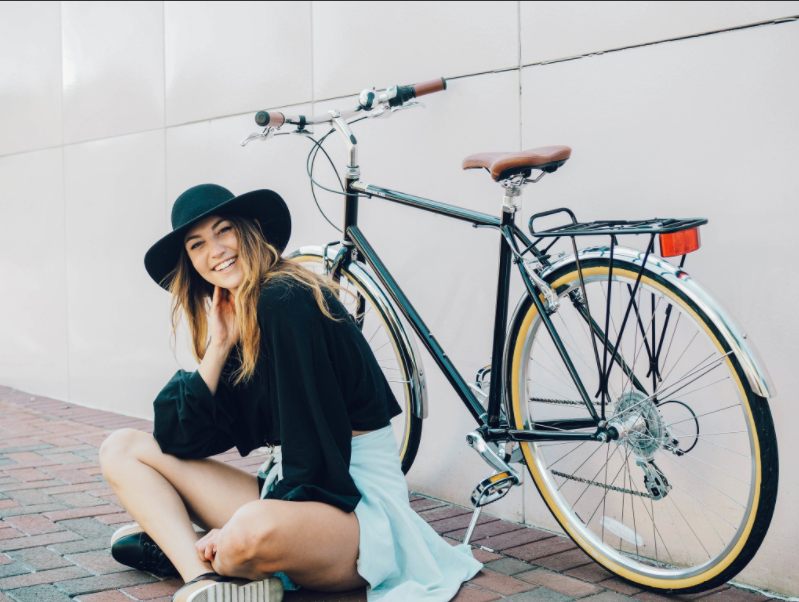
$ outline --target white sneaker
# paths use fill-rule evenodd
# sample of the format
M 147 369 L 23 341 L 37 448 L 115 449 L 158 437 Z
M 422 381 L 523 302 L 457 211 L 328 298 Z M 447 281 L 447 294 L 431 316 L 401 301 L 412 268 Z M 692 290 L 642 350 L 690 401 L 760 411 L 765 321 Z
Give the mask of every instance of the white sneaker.
M 283 584 L 280 578 L 274 577 L 253 581 L 222 576 L 211 572 L 199 576 L 181 587 L 172 597 L 172 602 L 226 602 L 235 600 L 253 602 L 281 602 L 283 598 Z

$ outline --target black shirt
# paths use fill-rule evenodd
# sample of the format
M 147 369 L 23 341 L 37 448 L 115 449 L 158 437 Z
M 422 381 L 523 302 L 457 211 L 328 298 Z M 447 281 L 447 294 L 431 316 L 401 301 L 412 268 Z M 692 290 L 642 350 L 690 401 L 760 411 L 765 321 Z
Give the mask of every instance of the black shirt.
M 179 370 L 154 400 L 155 420 L 154 436 L 163 452 L 185 459 L 204 458 L 221 453 L 235 446 L 243 457 L 264 444 L 282 445 L 283 478 L 266 498 L 329 503 L 347 512 L 352 512 L 362 497 L 349 474 L 352 430 L 368 431 L 386 427 L 391 419 L 402 412 L 368 343 L 353 319 L 336 296 L 323 289 L 330 313 L 344 320 L 336 322 L 324 316 L 308 286 L 282 276 L 271 279 L 262 289 L 257 308 L 258 321 L 261 331 L 261 346 L 255 373 L 249 382 L 233 387 L 230 378 L 238 363 L 237 354 L 231 351 L 213 396 L 198 371 Z

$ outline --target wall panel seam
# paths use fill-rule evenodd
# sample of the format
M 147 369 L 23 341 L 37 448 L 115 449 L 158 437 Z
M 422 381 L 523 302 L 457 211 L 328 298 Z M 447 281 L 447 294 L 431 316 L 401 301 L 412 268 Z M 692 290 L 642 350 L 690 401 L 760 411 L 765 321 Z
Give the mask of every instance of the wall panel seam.
M 529 63 L 521 64 L 522 68 L 534 66 L 542 66 L 564 62 L 592 56 L 608 54 L 626 50 L 658 45 L 671 42 L 675 42 L 727 33 L 768 26 L 779 25 L 796 22 L 799 17 L 799 15 L 792 16 L 722 29 L 676 37 L 612 48 L 597 50 L 590 52 Z

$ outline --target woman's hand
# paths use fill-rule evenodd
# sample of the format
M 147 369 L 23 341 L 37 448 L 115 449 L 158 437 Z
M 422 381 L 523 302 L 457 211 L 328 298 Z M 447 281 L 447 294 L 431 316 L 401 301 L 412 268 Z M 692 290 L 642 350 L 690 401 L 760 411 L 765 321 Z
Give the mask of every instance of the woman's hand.
M 239 329 L 235 305 L 235 298 L 228 290 L 215 285 L 210 313 L 210 326 L 211 344 L 219 346 L 223 349 L 229 351 L 239 338 Z
M 217 550 L 217 542 L 220 531 L 220 529 L 212 529 L 204 536 L 196 542 L 195 546 L 199 554 L 201 561 L 206 562 L 211 562 L 214 560 Z

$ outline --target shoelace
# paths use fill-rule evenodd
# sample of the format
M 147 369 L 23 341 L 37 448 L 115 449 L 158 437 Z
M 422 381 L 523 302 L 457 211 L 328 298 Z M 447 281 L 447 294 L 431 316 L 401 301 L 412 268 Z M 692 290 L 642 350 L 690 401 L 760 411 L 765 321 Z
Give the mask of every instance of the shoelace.
M 175 571 L 175 567 L 159 547 L 153 542 L 144 541 L 142 547 L 142 559 L 140 565 L 140 570 L 151 572 L 159 572 L 163 573 Z

